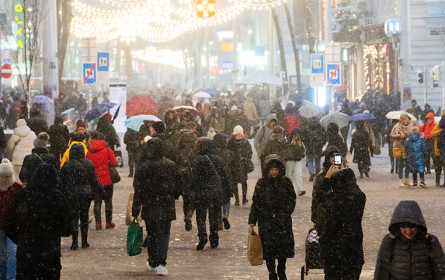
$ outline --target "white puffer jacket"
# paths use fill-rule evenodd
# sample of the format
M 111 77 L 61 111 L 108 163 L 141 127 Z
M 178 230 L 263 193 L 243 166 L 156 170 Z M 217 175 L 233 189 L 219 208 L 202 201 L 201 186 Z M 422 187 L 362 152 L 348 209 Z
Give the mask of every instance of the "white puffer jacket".
M 22 165 L 24 160 L 25 156 L 31 154 L 34 147 L 34 140 L 37 138 L 35 134 L 27 125 L 25 119 L 19 119 L 17 122 L 17 126 L 18 127 L 14 128 L 14 133 L 11 137 L 8 142 L 7 149 L 7 155 L 10 155 L 13 165 Z

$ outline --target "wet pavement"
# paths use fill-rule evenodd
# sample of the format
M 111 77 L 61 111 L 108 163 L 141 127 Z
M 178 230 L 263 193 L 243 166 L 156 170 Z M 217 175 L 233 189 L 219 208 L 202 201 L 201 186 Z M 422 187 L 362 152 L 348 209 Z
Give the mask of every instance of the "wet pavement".
M 193 216 L 193 230 L 187 233 L 184 228 L 181 197 L 176 203 L 177 220 L 172 222 L 171 234 L 167 264 L 169 275 L 164 277 L 170 279 L 268 279 L 266 265 L 251 267 L 247 259 L 247 220 L 250 208 L 250 202 L 256 182 L 260 175 L 255 154 L 253 160 L 257 169 L 249 175 L 248 188 L 249 205 L 234 206 L 232 198 L 232 207 L 229 219 L 232 229 L 220 231 L 220 243 L 218 249 L 210 249 L 209 243 L 202 252 L 195 251 L 198 241 L 196 224 Z M 445 232 L 442 232 L 445 224 L 445 205 L 444 201 L 445 189 L 434 187 L 435 179 L 434 173 L 426 176 L 427 189 L 399 188 L 397 174 L 390 174 L 390 166 L 386 148 L 382 148 L 382 155 L 373 156 L 370 178 L 357 179 L 359 185 L 367 197 L 367 201 L 363 221 L 365 259 L 361 279 L 372 279 L 377 253 L 382 239 L 386 233 L 393 210 L 400 200 L 417 200 L 422 209 L 430 233 L 434 234 L 445 244 Z M 71 237 L 62 239 L 62 279 L 93 279 L 97 280 L 132 279 L 161 279 L 154 273 L 146 269 L 147 253 L 145 249 L 139 256 L 129 257 L 126 253 L 126 234 L 125 215 L 128 197 L 132 190 L 132 178 L 128 178 L 128 166 L 118 169 L 123 180 L 115 185 L 113 201 L 113 221 L 117 224 L 115 229 L 95 231 L 94 217 L 89 229 L 89 240 L 90 248 L 70 252 Z M 310 215 L 312 183 L 308 182 L 309 175 L 305 167 L 303 176 L 307 195 L 298 197 L 293 217 L 293 227 L 296 245 L 294 258 L 287 261 L 287 279 L 300 279 L 300 269 L 305 263 L 305 252 L 304 243 L 308 231 L 312 226 Z M 323 270 L 310 270 L 305 279 L 323 279 Z M 358 177 L 357 165 L 352 164 L 353 169 Z M 91 207 L 89 217 L 93 217 Z

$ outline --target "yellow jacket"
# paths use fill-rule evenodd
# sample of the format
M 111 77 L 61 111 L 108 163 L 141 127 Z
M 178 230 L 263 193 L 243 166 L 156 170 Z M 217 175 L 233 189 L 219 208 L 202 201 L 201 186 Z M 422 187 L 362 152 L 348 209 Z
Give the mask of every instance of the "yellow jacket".
M 439 126 L 438 122 L 434 127 L 430 134 L 431 138 L 435 139 L 434 140 L 434 150 L 435 156 L 440 156 L 440 152 L 437 146 L 437 138 L 441 130 L 439 127 Z
M 72 145 L 77 143 L 81 143 L 84 147 L 85 151 L 85 157 L 88 151 L 87 147 L 86 147 L 85 143 L 76 141 L 72 141 L 74 142 L 71 142 L 69 147 L 64 153 L 61 161 L 60 168 L 62 168 L 65 162 L 69 160 L 69 153 Z

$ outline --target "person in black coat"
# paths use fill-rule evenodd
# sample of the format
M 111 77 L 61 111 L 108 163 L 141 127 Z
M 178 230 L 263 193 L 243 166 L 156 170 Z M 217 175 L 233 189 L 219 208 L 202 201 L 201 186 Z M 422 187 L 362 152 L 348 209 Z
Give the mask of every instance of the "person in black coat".
M 154 122 L 150 127 L 151 136 L 154 138 L 158 138 L 162 140 L 162 142 L 163 156 L 170 160 L 174 162 L 176 162 L 176 158 L 177 154 L 176 150 L 174 146 L 170 141 L 168 134 L 165 133 L 166 128 L 165 124 L 161 121 L 157 121 L 159 122 Z
M 350 149 L 350 154 L 354 153 L 353 162 L 358 164 L 358 168 L 360 173 L 360 178 L 363 178 L 363 173 L 367 177 L 369 177 L 369 173 L 371 164 L 370 154 L 373 155 L 373 147 L 371 141 L 370 135 L 366 130 L 363 121 L 357 121 L 355 124 L 357 130 L 352 134 L 352 139 Z
M 37 108 L 32 108 L 30 111 L 30 118 L 26 121 L 29 128 L 37 135 L 42 132 L 47 132 L 48 130 L 48 126 L 46 121 L 42 116 L 40 112 Z
M 7 213 L 4 228 L 5 233 L 13 242 L 17 244 L 17 279 L 60 279 L 60 271 L 62 267 L 60 262 L 61 254 L 61 236 L 68 237 L 71 233 L 71 225 L 70 206 L 64 194 L 57 188 L 58 182 L 58 173 L 52 164 L 43 163 L 37 167 L 32 178 L 25 189 L 19 193 L 9 209 Z
M 179 186 L 181 190 L 181 194 L 183 199 L 183 208 L 185 227 L 186 232 L 192 230 L 192 217 L 195 209 L 194 204 L 194 200 L 190 185 L 192 164 L 194 163 L 196 156 L 194 152 L 194 147 L 196 139 L 197 139 L 194 133 L 190 132 L 184 132 L 180 138 L 177 147 L 177 161 L 179 176 Z
M 85 159 L 85 151 L 84 146 L 80 143 L 76 143 L 71 146 L 69 154 L 69 159 L 63 166 L 61 170 L 61 182 L 60 187 L 69 200 L 72 213 L 72 244 L 70 249 L 75 251 L 78 247 L 78 238 L 79 218 L 80 220 L 80 224 L 82 240 L 82 248 L 88 248 L 89 246 L 87 241 L 88 233 L 88 229 L 89 211 L 90 205 L 95 193 L 99 194 L 104 201 L 107 197 L 103 188 L 98 179 L 93 163 L 89 160 Z
M 54 124 L 50 126 L 49 132 L 50 140 L 49 138 L 50 146 L 50 153 L 53 154 L 57 161 L 60 167 L 60 159 L 68 147 L 69 140 L 70 138 L 69 131 L 66 125 L 64 125 L 62 117 L 57 116 L 55 119 Z
M 263 258 L 266 262 L 269 273 L 269 279 L 277 279 L 276 268 L 280 280 L 286 279 L 285 268 L 287 258 L 293 258 L 295 254 L 294 247 L 295 247 L 291 216 L 294 211 L 296 202 L 296 195 L 291 180 L 285 176 L 285 167 L 278 155 L 272 154 L 265 158 L 262 171 L 262 177 L 257 182 L 253 196 L 248 222 L 251 232 L 257 222 L 263 250 Z M 277 269 L 275 264 L 278 259 L 278 264 Z
M 327 133 L 327 140 L 328 144 L 327 147 L 332 146 L 334 146 L 338 148 L 343 158 L 345 158 L 347 153 L 347 146 L 344 139 L 339 134 L 339 128 L 337 124 L 333 123 L 329 123 L 326 129 Z
M 43 163 L 48 163 L 54 166 L 58 172 L 59 168 L 59 164 L 54 156 L 50 154 L 47 148 L 49 139 L 49 135 L 45 132 L 41 132 L 38 136 L 34 141 L 34 148 L 31 154 L 26 156 L 24 159 L 22 168 L 19 174 L 20 181 L 25 184 L 31 179 L 34 172 L 39 165 Z
M 401 201 L 395 209 L 392 216 L 389 227 L 389 232 L 383 239 L 378 254 L 374 277 L 375 280 L 405 279 L 445 279 L 445 256 L 441 244 L 436 236 L 428 233 L 426 223 L 420 208 L 416 201 Z
M 105 136 L 105 140 L 108 144 L 109 148 L 113 150 L 114 151 L 116 147 L 120 147 L 120 140 L 116 132 L 112 122 L 112 115 L 108 113 L 107 113 L 99 119 L 96 131 L 101 133 Z
M 137 166 L 138 156 L 138 151 L 141 144 L 139 133 L 139 132 L 134 130 L 128 127 L 123 140 L 123 141 L 126 146 L 126 149 L 128 153 L 129 177 L 133 177 L 135 168 L 136 164 Z
M 351 169 L 339 169 L 336 165 L 332 165 L 327 172 L 320 186 L 317 190 L 316 195 L 326 211 L 326 216 L 323 229 L 320 233 L 321 256 L 324 266 L 325 279 L 359 279 L 364 262 L 363 243 L 362 219 L 366 201 L 366 196 L 357 185 L 354 173 Z
M 303 126 L 301 135 L 303 143 L 306 149 L 306 164 L 309 170 L 310 176 L 309 181 L 314 181 L 315 177 L 321 170 L 320 159 L 322 156 L 322 150 L 327 140 L 325 129 L 321 125 L 316 117 L 315 117 L 308 120 Z
M 227 148 L 230 152 L 230 159 L 229 163 L 233 185 L 232 189 L 236 200 L 234 205 L 239 206 L 240 204 L 238 188 L 238 184 L 241 183 L 242 187 L 242 205 L 248 204 L 247 193 L 248 184 L 247 186 L 248 175 L 247 166 L 247 161 L 250 161 L 253 153 L 252 148 L 244 133 L 244 129 L 239 125 L 233 129 L 232 137 L 228 140 Z
M 223 161 L 219 156 L 215 154 L 213 141 L 208 139 L 203 139 L 199 144 L 198 151 L 198 155 L 192 167 L 191 180 L 190 184 L 195 202 L 196 212 L 196 219 L 198 230 L 199 243 L 196 248 L 198 251 L 202 250 L 207 242 L 206 221 L 207 210 L 209 213 L 210 235 L 209 237 L 211 248 L 217 248 L 219 244 L 218 228 L 221 220 L 221 209 L 223 201 L 227 201 L 230 197 L 231 192 L 230 185 Z
M 165 269 L 170 235 L 171 221 L 176 219 L 175 204 L 175 200 L 180 196 L 180 189 L 178 185 L 178 170 L 176 164 L 163 156 L 162 140 L 158 138 L 152 138 L 145 143 L 142 147 L 142 156 L 140 165 L 135 174 L 133 186 L 135 191 L 132 212 L 132 217 L 137 218 L 142 208 L 141 218 L 145 221 L 147 235 L 148 267 L 152 270 L 156 269 L 158 275 L 165 275 L 169 272 Z

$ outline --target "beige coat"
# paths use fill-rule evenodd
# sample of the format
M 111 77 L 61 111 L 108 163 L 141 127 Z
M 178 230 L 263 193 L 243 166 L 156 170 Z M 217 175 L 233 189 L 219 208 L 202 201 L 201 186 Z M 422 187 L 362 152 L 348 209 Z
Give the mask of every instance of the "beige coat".
M 247 97 L 247 99 L 243 107 L 244 113 L 247 117 L 249 121 L 255 120 L 258 119 L 258 115 L 257 110 L 252 97 Z

